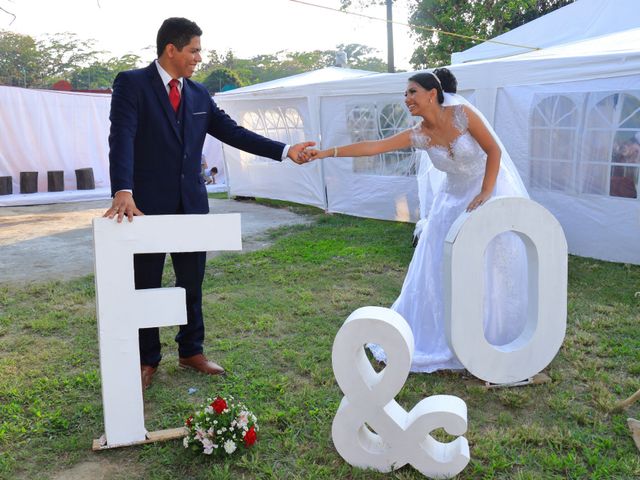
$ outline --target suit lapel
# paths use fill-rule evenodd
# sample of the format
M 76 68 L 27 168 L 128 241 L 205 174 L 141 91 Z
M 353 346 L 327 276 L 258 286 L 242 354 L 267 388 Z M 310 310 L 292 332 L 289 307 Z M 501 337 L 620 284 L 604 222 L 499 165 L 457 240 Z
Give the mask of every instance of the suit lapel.
M 187 79 L 183 79 L 182 97 L 181 98 L 183 118 L 183 135 L 187 135 L 191 130 L 191 123 L 193 115 L 192 114 L 194 110 L 193 106 L 194 100 L 193 89 L 189 86 L 189 82 Z
M 178 140 L 182 143 L 182 137 L 179 130 L 176 121 L 175 113 L 169 101 L 168 94 L 160 76 L 154 62 L 147 69 L 148 74 L 151 82 L 152 88 L 159 101 L 161 107 Z

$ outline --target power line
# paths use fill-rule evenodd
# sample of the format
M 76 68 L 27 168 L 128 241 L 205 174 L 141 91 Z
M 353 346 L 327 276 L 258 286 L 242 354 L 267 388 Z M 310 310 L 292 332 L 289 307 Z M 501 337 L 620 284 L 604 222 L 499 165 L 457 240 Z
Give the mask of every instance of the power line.
M 508 46 L 528 49 L 533 50 L 540 50 L 540 48 L 516 44 L 478 37 L 474 36 L 470 36 L 442 30 L 436 28 L 419 25 L 412 25 L 404 22 L 392 21 L 359 13 L 353 12 L 316 4 L 300 0 L 288 0 L 291 2 L 332 11 L 348 15 L 357 16 L 371 20 L 403 26 L 411 28 L 424 30 L 439 34 L 477 41 L 493 43 Z

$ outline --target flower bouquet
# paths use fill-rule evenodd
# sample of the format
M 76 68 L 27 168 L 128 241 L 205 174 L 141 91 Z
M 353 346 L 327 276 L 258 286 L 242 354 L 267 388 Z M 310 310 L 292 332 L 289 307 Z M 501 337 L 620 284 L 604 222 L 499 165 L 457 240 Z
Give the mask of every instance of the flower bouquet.
M 217 455 L 221 456 L 230 455 L 239 450 L 250 448 L 257 440 L 258 426 L 256 416 L 240 403 L 234 403 L 233 397 L 228 397 L 228 401 L 219 396 L 213 400 L 208 399 L 206 404 L 202 405 L 194 414 L 187 419 L 185 423 L 188 433 L 182 442 L 185 448 L 191 448 L 197 452 L 201 452 L 207 455 Z

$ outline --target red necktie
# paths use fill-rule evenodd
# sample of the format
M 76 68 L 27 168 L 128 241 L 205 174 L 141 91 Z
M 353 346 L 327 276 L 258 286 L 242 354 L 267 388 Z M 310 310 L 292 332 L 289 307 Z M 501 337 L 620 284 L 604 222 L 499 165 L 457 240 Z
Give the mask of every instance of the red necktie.
M 180 91 L 178 87 L 179 81 L 173 78 L 169 83 L 170 88 L 169 95 L 169 99 L 172 106 L 175 112 L 177 112 L 180 104 Z

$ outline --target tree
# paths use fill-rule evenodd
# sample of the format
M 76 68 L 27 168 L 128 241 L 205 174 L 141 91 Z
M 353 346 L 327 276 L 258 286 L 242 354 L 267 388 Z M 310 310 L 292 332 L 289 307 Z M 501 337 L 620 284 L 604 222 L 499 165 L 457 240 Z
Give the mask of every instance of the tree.
M 93 50 L 93 40 L 84 41 L 77 39 L 74 34 L 56 34 L 36 42 L 32 37 L 7 31 L 0 31 L 0 84 L 36 88 L 47 88 L 61 80 L 69 81 L 75 89 L 104 89 L 109 88 L 118 72 L 136 67 L 140 59 L 137 55 L 128 54 L 121 57 L 115 57 L 103 62 L 98 58 L 103 52 Z
M 411 0 L 411 12 L 409 20 L 413 36 L 417 44 L 410 63 L 417 69 L 450 64 L 450 57 L 453 52 L 465 50 L 481 42 L 446 34 L 446 32 L 483 39 L 489 39 L 513 29 L 563 6 L 574 2 L 576 0 Z M 346 9 L 352 6 L 363 9 L 368 6 L 385 4 L 386 0 L 340 0 L 341 8 Z M 444 32 L 438 34 L 434 30 Z
M 41 53 L 41 69 L 42 77 L 47 84 L 57 80 L 62 79 L 71 80 L 73 72 L 84 67 L 88 66 L 97 61 L 98 56 L 105 52 L 93 50 L 94 40 L 80 40 L 74 33 L 59 33 L 48 36 L 36 44 Z
M 379 52 L 377 49 L 360 44 L 341 44 L 337 46 L 337 51 L 344 51 L 347 55 L 348 62 L 350 67 L 365 70 L 380 72 L 387 72 L 387 63 L 383 60 L 374 54 Z M 335 59 L 335 51 L 333 53 Z
M 121 57 L 114 57 L 104 62 L 95 61 L 88 66 L 79 68 L 73 71 L 71 75 L 71 83 L 74 89 L 79 90 L 88 90 L 107 89 L 111 88 L 114 79 L 119 72 L 136 68 L 141 58 L 137 55 L 127 54 Z
M 15 86 L 30 87 L 37 83 L 37 78 L 41 61 L 41 55 L 36 42 L 32 37 L 7 31 L 0 31 L 0 84 Z
M 236 88 L 242 86 L 242 82 L 236 73 L 231 69 L 223 67 L 219 67 L 213 69 L 202 82 L 211 94 L 231 88 Z
M 417 0 L 412 9 L 410 20 L 412 32 L 418 43 L 411 59 L 412 64 L 416 69 L 450 64 L 450 57 L 453 52 L 467 49 L 480 42 L 441 33 L 434 33 L 432 29 L 485 39 L 494 37 L 568 4 L 575 0 Z
M 208 61 L 202 63 L 194 76 L 194 80 L 204 83 L 210 88 L 214 86 L 207 83 L 207 77 L 217 70 L 225 69 L 234 73 L 239 81 L 238 85 L 250 85 L 311 71 L 334 65 L 337 51 L 346 51 L 350 66 L 354 68 L 383 72 L 387 70 L 386 63 L 374 55 L 377 51 L 370 47 L 359 44 L 337 45 L 336 50 L 317 50 L 309 52 L 293 52 L 281 51 L 274 54 L 261 54 L 248 59 L 237 58 L 231 50 L 222 55 L 214 50 L 207 52 Z M 225 80 L 215 77 L 218 84 Z

